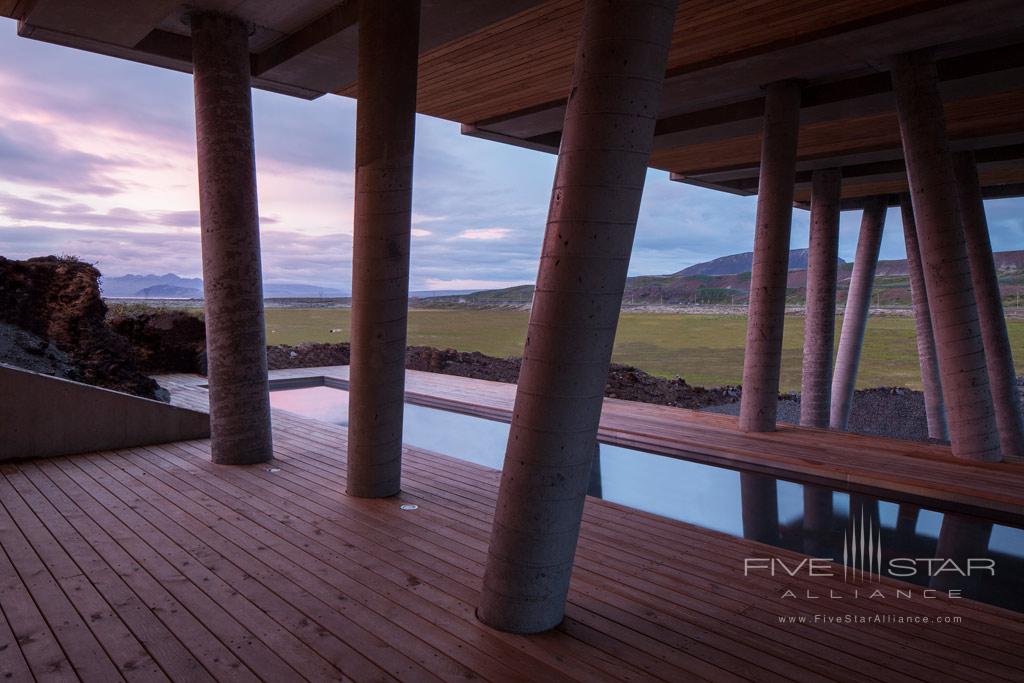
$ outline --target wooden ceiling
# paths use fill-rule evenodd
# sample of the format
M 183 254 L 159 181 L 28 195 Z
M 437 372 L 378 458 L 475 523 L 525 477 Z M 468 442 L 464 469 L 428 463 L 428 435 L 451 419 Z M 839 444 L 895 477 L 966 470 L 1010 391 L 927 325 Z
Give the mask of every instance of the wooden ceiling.
M 875 191 L 900 191 L 903 175 L 891 166 L 901 155 L 886 64 L 890 56 L 910 50 L 933 49 L 938 59 L 951 136 L 957 147 L 988 151 L 999 160 L 984 163 L 982 178 L 1005 186 L 1024 182 L 1024 161 L 1003 158 L 1024 141 L 1024 1 L 1003 0 L 682 0 L 677 14 L 651 166 L 672 172 L 674 179 L 742 194 L 756 193 L 764 83 L 795 78 L 805 84 L 798 166 L 802 175 L 825 166 L 844 166 L 846 196 L 853 198 Z M 556 151 L 584 4 L 582 0 L 423 0 L 418 106 L 422 113 L 462 123 L 466 133 L 536 149 Z M 250 44 L 255 86 L 308 99 L 328 93 L 355 96 L 357 28 L 355 0 L 194 0 L 188 4 L 174 0 L 0 0 L 0 15 L 18 18 L 20 35 L 188 72 L 191 46 L 184 15 L 191 7 L 239 15 L 254 24 Z

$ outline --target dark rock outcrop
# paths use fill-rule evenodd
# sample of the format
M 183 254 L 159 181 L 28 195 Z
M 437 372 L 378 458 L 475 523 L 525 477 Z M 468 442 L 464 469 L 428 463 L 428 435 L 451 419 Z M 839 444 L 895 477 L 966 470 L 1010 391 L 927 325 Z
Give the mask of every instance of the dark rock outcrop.
M 135 361 L 142 370 L 152 373 L 171 372 L 204 373 L 202 358 L 205 348 L 205 327 L 202 318 L 187 312 L 174 310 L 155 310 L 157 311 L 110 317 L 108 323 L 112 329 L 130 342 Z
M 420 346 L 411 346 L 406 349 L 406 369 L 425 371 L 509 383 L 516 383 L 522 362 L 520 358 L 500 358 L 488 356 L 477 352 L 463 352 L 452 349 L 442 349 Z
M 268 346 L 267 351 L 269 369 L 277 369 L 347 365 L 349 361 L 349 345 L 345 343 L 309 343 L 296 346 L 284 345 Z
M 137 368 L 128 341 L 113 331 L 106 323 L 107 308 L 100 295 L 98 269 L 72 258 L 49 256 L 20 261 L 0 257 L 0 320 L 53 343 L 79 371 L 79 381 L 158 400 L 168 400 L 168 393 Z

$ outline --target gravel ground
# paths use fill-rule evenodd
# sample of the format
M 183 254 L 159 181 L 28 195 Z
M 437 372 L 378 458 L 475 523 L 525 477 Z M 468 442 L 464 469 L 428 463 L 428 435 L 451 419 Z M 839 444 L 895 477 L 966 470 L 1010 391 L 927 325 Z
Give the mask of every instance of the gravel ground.
M 929 441 L 922 392 L 905 389 L 880 388 L 857 391 L 855 397 L 848 431 L 857 433 L 918 441 Z M 798 424 L 800 408 L 799 397 L 779 399 L 778 422 Z M 708 407 L 704 411 L 725 414 L 738 415 L 740 402 Z

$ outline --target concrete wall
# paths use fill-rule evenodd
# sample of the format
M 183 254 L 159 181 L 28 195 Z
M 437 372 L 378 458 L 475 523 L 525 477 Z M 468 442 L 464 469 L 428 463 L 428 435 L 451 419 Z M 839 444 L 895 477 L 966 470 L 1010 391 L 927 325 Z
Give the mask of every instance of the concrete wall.
M 205 438 L 210 436 L 209 415 L 135 396 L 32 372 L 0 364 L 0 461 L 63 455 L 124 448 L 182 440 Z

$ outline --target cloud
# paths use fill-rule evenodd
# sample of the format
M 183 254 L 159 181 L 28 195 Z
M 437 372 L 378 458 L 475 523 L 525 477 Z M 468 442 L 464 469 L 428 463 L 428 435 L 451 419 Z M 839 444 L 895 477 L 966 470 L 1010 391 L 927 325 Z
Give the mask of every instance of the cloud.
M 0 224 L 0 254 L 17 259 L 50 254 L 70 254 L 96 265 L 104 275 L 115 276 L 133 273 L 173 272 L 186 277 L 201 277 L 200 236 L 198 230 L 129 231 L 122 229 L 95 229 L 57 228 L 39 225 L 11 227 Z M 265 282 L 307 282 L 348 289 L 351 279 L 351 236 L 344 233 L 313 235 L 293 231 L 265 230 L 260 234 L 264 277 Z
M 507 228 L 476 228 L 472 229 L 467 229 L 460 232 L 457 237 L 462 239 L 488 241 L 502 240 L 508 237 L 511 231 Z
M 17 221 L 44 222 L 55 224 L 83 226 L 94 226 L 103 228 L 118 227 L 136 228 L 148 225 L 171 227 L 194 228 L 199 227 L 199 213 L 195 210 L 157 210 L 145 212 L 125 207 L 114 207 L 105 211 L 98 211 L 86 203 L 70 201 L 60 197 L 49 197 L 45 201 L 20 197 L 7 193 L 0 193 L 0 214 Z M 274 222 L 274 218 L 265 218 L 269 222 Z
M 106 275 L 120 275 L 130 273 L 174 272 L 183 276 L 197 276 L 201 275 L 200 238 L 197 230 L 180 230 L 135 232 L 122 229 L 95 229 L 58 228 L 40 225 L 25 225 L 14 227 L 0 224 L 0 253 L 9 258 L 19 259 L 42 255 L 63 254 L 73 255 L 96 265 Z
M 132 166 L 131 162 L 113 156 L 105 157 L 67 147 L 58 137 L 43 127 L 25 121 L 0 121 L 0 179 L 9 181 L 71 192 L 105 195 L 111 195 L 123 190 L 125 186 L 112 176 L 110 172 Z

